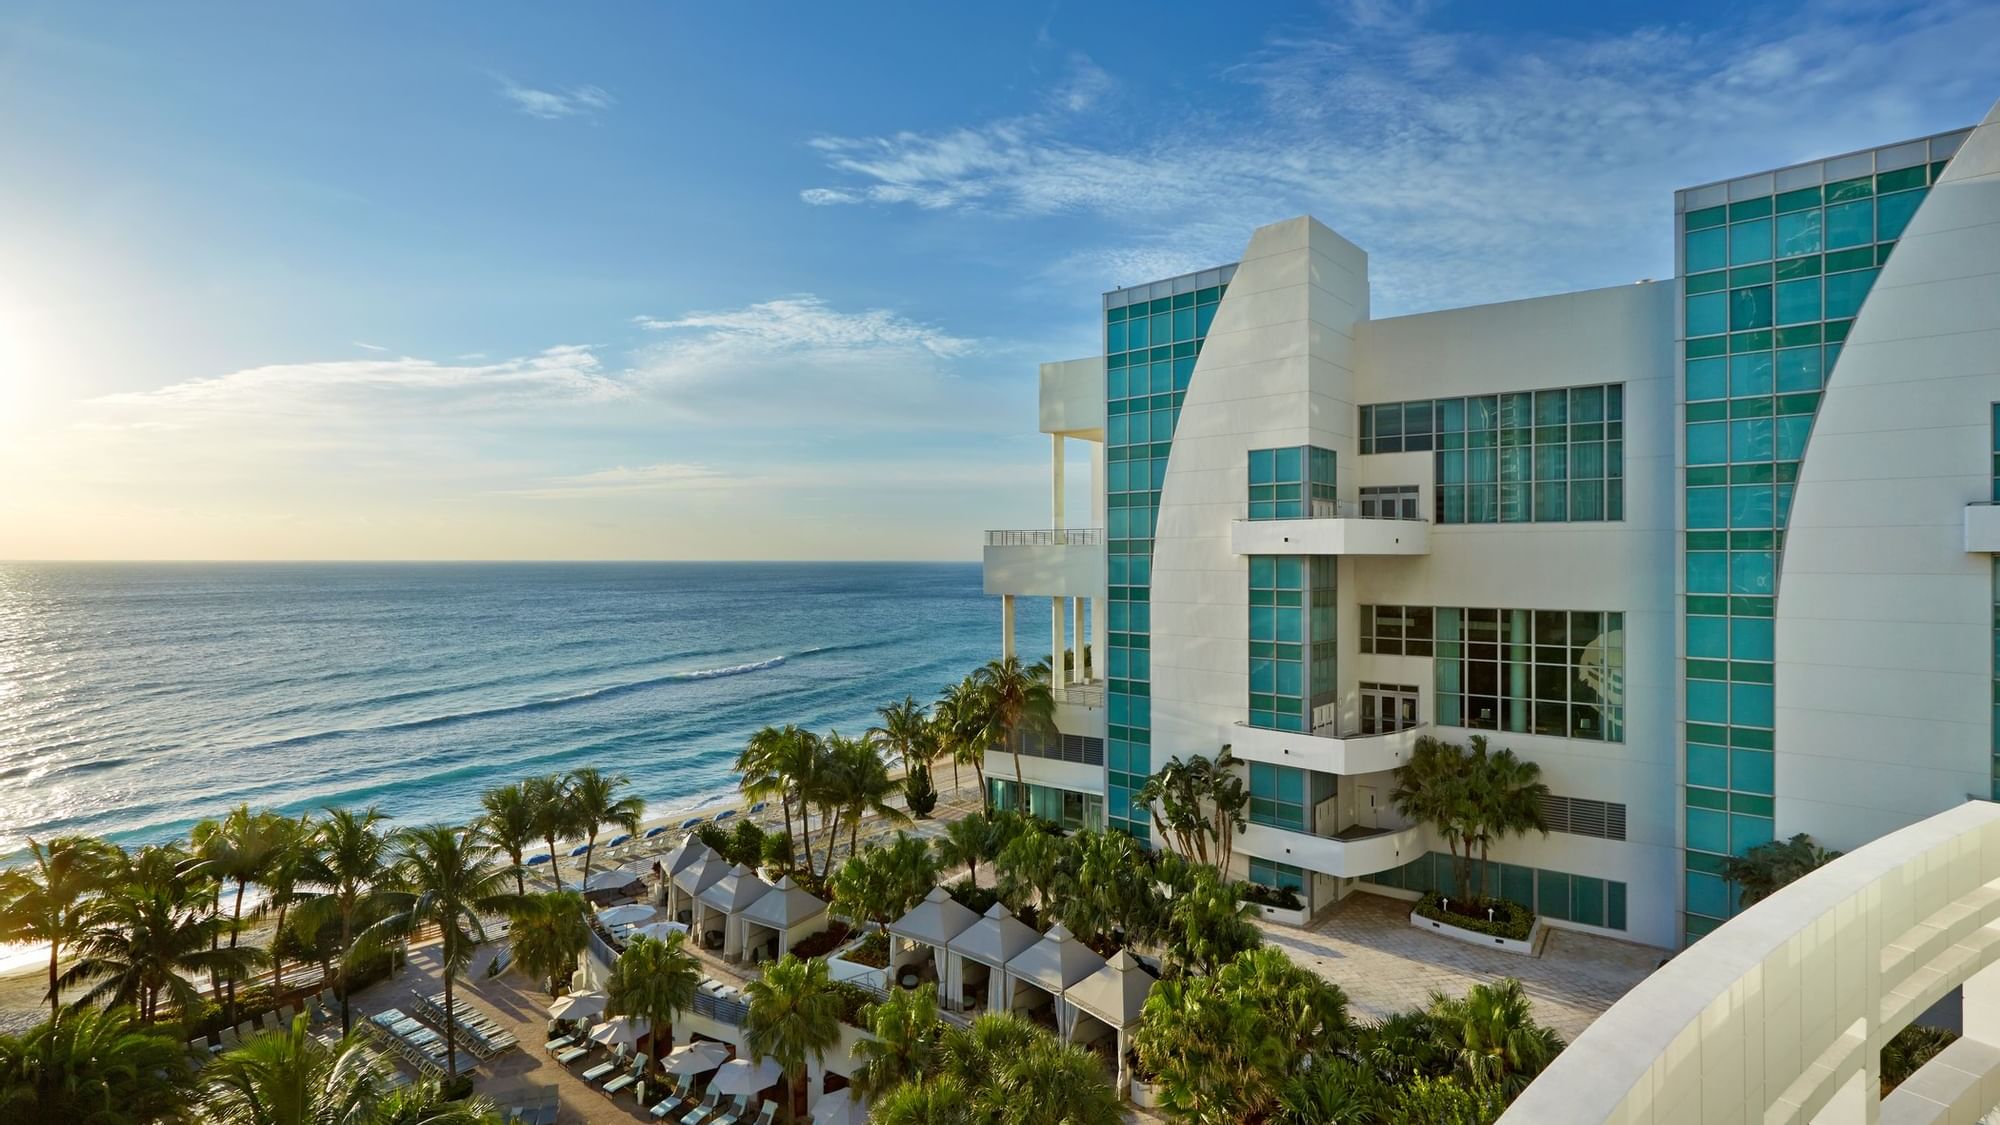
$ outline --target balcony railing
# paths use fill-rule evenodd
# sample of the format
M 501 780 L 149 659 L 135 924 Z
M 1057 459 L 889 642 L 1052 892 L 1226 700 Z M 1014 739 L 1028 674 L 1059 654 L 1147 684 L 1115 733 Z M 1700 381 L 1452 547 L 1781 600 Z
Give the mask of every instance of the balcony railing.
M 1385 497 L 1381 502 L 1353 501 L 1332 501 L 1318 500 L 1313 502 L 1307 516 L 1294 518 L 1326 519 L 1335 518 L 1346 519 L 1397 520 L 1415 522 L 1431 522 L 1418 510 L 1411 514 L 1404 514 L 1400 505 Z
M 1104 530 L 1100 528 L 990 530 L 986 532 L 985 545 L 991 547 L 1093 546 L 1104 544 Z
M 1093 684 L 1074 684 L 1058 683 L 1052 685 L 1051 692 L 1057 701 L 1082 706 L 1096 708 L 1103 707 L 1105 700 L 1105 690 L 1100 681 Z

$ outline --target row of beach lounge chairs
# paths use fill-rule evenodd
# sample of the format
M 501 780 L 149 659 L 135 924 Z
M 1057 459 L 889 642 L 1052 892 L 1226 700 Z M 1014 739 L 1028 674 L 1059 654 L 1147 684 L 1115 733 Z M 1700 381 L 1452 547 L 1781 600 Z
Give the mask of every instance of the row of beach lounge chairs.
M 648 1109 L 653 1119 L 687 1125 L 772 1125 L 778 1104 L 766 1101 L 760 1109 L 749 1097 L 701 1096 L 695 1083 L 668 1075 L 663 1086 L 649 1086 L 646 1080 L 651 1061 L 645 1053 L 633 1054 L 622 1046 L 592 1057 L 595 1046 L 582 1025 L 573 1033 L 556 1034 L 561 1029 L 553 1025 L 545 1049 L 566 1067 L 581 1062 L 590 1063 L 577 1076 L 614 1099 L 627 1090 L 633 1091 L 638 1106 L 646 1109 L 653 1096 L 661 1098 Z
M 330 1020 L 337 1020 L 339 1015 L 338 1001 L 330 988 L 296 1002 L 287 1003 L 222 1031 L 216 1038 L 198 1037 L 188 1041 L 189 1048 L 196 1053 L 205 1050 L 212 1055 L 224 1052 L 262 1032 L 288 1030 L 299 1015 L 306 1015 L 310 1026 L 317 1027 Z
M 443 1035 L 396 1008 L 391 1008 L 369 1017 L 366 1025 L 388 1050 L 428 1075 L 444 1073 L 447 1069 L 445 1040 Z M 468 1071 L 477 1065 L 477 1058 L 461 1057 L 456 1068 L 460 1072 Z
M 777 1102 L 763 1101 L 760 1108 L 754 1104 L 750 1096 L 723 1097 L 713 1093 L 701 1098 L 692 1085 L 679 1086 L 670 1079 L 666 1091 L 666 1098 L 650 1108 L 649 1113 L 654 1119 L 677 1122 L 681 1125 L 771 1125 L 778 1107 Z
M 518 1045 L 517 1037 L 486 1015 L 473 1008 L 461 997 L 453 997 L 453 1010 L 448 1013 L 444 1005 L 444 994 L 440 991 L 429 995 L 419 995 L 412 1001 L 417 1013 L 439 1027 L 455 1022 L 458 1041 L 483 1059 L 489 1059 Z
M 661 838 L 673 833 L 685 833 L 712 821 L 707 815 L 688 817 L 677 825 L 658 825 L 640 835 L 620 834 L 597 845 L 597 861 L 614 863 L 633 858 L 661 845 Z M 740 817 L 751 820 L 760 820 L 769 810 L 768 802 L 758 801 L 740 812 L 732 808 L 720 810 L 712 818 L 713 823 L 726 823 Z M 526 866 L 539 866 L 551 862 L 547 852 L 529 855 L 524 861 Z M 567 854 L 572 858 L 582 857 L 589 849 L 589 844 L 576 844 Z

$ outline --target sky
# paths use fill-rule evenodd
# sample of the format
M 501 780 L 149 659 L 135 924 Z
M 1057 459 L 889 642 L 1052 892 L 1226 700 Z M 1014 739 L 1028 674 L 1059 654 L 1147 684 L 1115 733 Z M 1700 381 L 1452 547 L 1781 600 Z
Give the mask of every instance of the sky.
M 1035 431 L 1036 363 L 1096 352 L 1101 291 L 1237 259 L 1255 226 L 1309 211 L 1368 251 L 1378 317 L 1671 276 L 1673 189 L 1976 123 L 2000 92 L 1999 5 L 1983 0 L 1877 4 L 1212 4 L 119 4 L 17 0 L 0 9 L 0 559 L 976 559 L 982 529 L 1047 525 L 1049 443 Z M 1084 447 L 1070 442 L 1071 511 L 1083 510 Z

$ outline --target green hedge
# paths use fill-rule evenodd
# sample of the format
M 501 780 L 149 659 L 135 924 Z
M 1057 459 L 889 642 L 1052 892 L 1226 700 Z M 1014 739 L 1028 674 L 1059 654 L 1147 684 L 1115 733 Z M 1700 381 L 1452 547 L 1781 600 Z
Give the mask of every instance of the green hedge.
M 1537 917 L 1529 908 L 1508 900 L 1487 899 L 1478 907 L 1482 912 L 1489 908 L 1493 911 L 1493 921 L 1469 917 L 1444 910 L 1441 904 L 1441 896 L 1431 891 L 1419 901 L 1413 911 L 1419 916 L 1469 931 L 1512 940 L 1527 940 Z

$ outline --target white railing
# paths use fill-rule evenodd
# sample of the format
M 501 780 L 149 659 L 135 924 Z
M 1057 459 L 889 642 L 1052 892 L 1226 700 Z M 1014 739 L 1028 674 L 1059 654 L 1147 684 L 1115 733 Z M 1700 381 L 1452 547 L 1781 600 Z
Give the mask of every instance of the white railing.
M 986 532 L 985 546 L 993 547 L 1095 546 L 1104 544 L 1104 530 L 1100 528 L 1059 528 L 1053 529 L 992 530 Z

